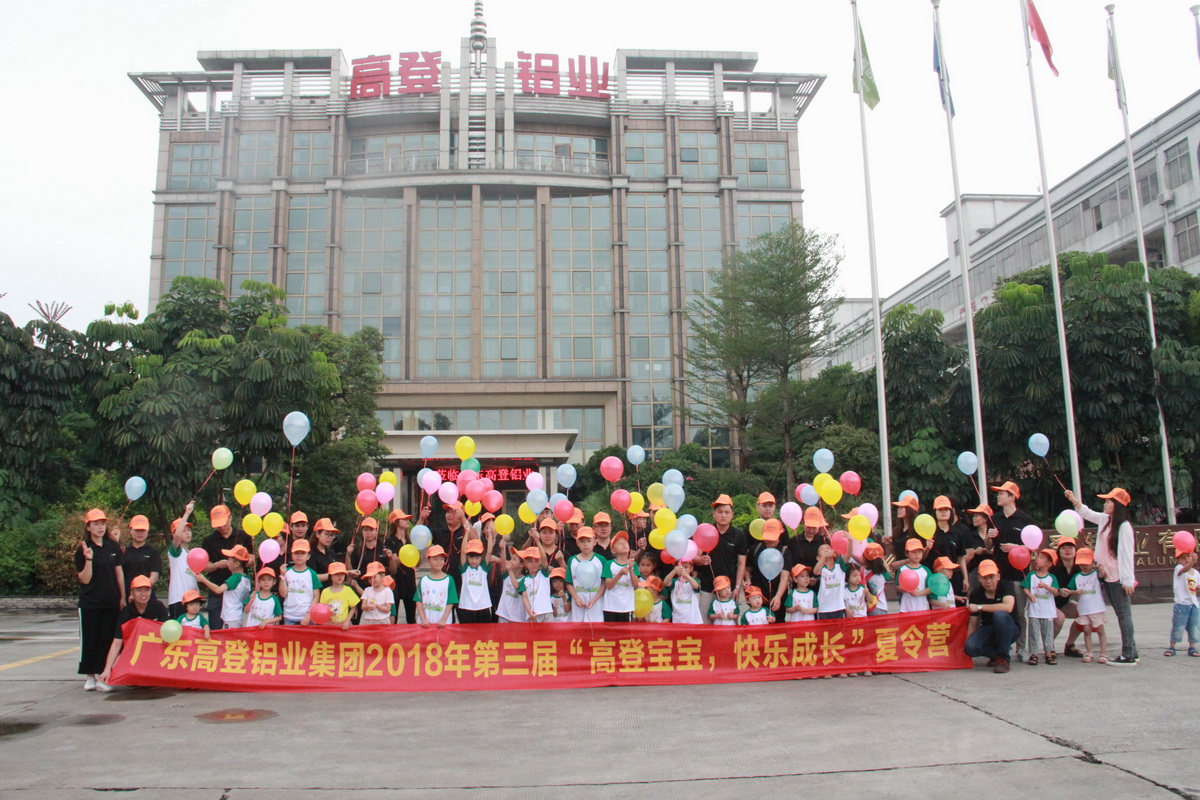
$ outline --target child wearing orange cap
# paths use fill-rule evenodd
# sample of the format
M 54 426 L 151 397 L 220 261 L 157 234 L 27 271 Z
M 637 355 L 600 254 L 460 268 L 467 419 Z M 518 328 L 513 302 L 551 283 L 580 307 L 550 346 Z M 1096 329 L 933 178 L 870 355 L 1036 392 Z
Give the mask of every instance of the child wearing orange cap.
M 382 562 L 375 561 L 368 564 L 362 575 L 370 584 L 363 591 L 361 597 L 361 606 L 363 610 L 359 621 L 359 625 L 377 625 L 390 624 L 392 611 L 395 604 L 394 592 L 386 584 L 387 570 Z
M 500 596 L 495 607 L 495 613 L 498 623 L 517 623 L 527 621 L 528 617 L 519 588 L 520 582 L 525 573 L 519 549 L 508 548 L 507 537 L 503 542 L 503 552 L 508 556 L 501 561 L 505 572 L 502 579 Z
M 816 592 L 811 589 L 812 570 L 805 564 L 797 564 L 792 569 L 793 588 L 789 591 L 789 599 L 787 604 L 785 622 L 811 621 L 817 618 L 818 609 Z
M 846 584 L 843 594 L 846 618 L 864 618 L 868 616 L 869 609 L 876 603 L 876 599 L 862 582 L 863 572 L 861 565 L 854 563 L 850 563 L 847 568 L 846 577 Z
M 344 563 L 339 561 L 329 564 L 328 571 L 330 585 L 321 591 L 320 602 L 329 607 L 331 612 L 330 620 L 327 624 L 340 626 L 344 630 L 348 630 L 351 624 L 351 614 L 355 606 L 359 605 L 360 598 L 357 592 L 347 584 L 348 571 Z
M 594 552 L 596 537 L 591 527 L 581 526 L 576 533 L 576 541 L 579 548 L 579 553 L 570 557 L 567 564 L 565 575 L 566 588 L 572 599 L 571 621 L 576 622 L 604 622 L 602 599 L 605 589 L 603 577 L 605 559 Z
M 955 573 L 960 567 L 951 560 L 944 556 L 938 556 L 933 563 L 933 572 L 945 576 L 950 583 L 950 588 L 945 596 L 930 595 L 930 608 L 939 609 L 951 609 L 955 607 L 956 597 L 953 587 Z
M 460 556 L 461 589 L 457 612 L 458 622 L 465 624 L 493 623 L 492 600 L 488 585 L 489 569 L 484 563 L 484 543 L 479 539 L 471 539 L 464 544 Z
M 174 619 L 183 613 L 182 598 L 190 591 L 199 590 L 195 574 L 187 564 L 188 547 L 192 537 L 192 523 L 188 521 L 194 508 L 194 501 L 187 503 L 183 516 L 173 521 L 170 528 L 171 536 L 167 554 L 169 577 L 167 600 L 169 611 Z
M 282 620 L 283 614 L 282 605 L 279 598 L 272 590 L 276 580 L 274 570 L 270 567 L 263 567 L 256 574 L 257 591 L 246 601 L 247 627 L 257 626 L 261 630 L 269 625 L 276 624 Z
M 628 535 L 627 531 L 618 531 L 609 542 L 613 559 L 605 561 L 603 573 L 605 592 L 603 598 L 604 622 L 628 622 L 632 620 L 636 582 L 642 577 L 637 565 L 632 562 Z
M 731 626 L 737 625 L 738 607 L 732 591 L 732 583 L 726 575 L 717 575 L 713 581 L 714 595 L 709 607 L 707 617 L 710 623 L 714 625 Z
M 837 555 L 831 546 L 823 545 L 818 552 L 817 577 L 817 600 L 815 604 L 817 608 L 816 619 L 833 619 L 845 617 L 845 600 L 844 591 L 846 583 L 847 563 Z
M 1096 569 L 1094 551 L 1089 548 L 1079 548 L 1075 557 L 1075 564 L 1079 570 L 1068 580 L 1067 589 L 1076 600 L 1077 610 L 1077 618 L 1075 624 L 1079 626 L 1083 635 L 1085 652 L 1082 657 L 1083 662 L 1088 663 L 1094 659 L 1101 664 L 1107 664 L 1107 640 L 1104 627 L 1105 621 L 1105 605 L 1102 584 L 1103 580 Z M 1092 632 L 1098 635 L 1098 654 L 1093 653 L 1091 642 Z
M 207 617 L 201 611 L 203 600 L 201 594 L 196 590 L 190 590 L 184 594 L 181 603 L 185 611 L 175 619 L 182 627 L 202 630 L 205 639 L 210 639 L 210 628 Z
M 1195 551 L 1185 552 L 1176 551 L 1176 566 L 1173 572 L 1173 585 L 1174 603 L 1170 639 L 1168 647 L 1164 652 L 1164 656 L 1171 657 L 1176 655 L 1175 645 L 1182 640 L 1186 632 L 1188 644 L 1188 655 L 1193 657 L 1200 656 L 1197 646 L 1197 641 L 1200 636 L 1200 600 L 1197 595 L 1200 584 L 1200 574 L 1194 568 L 1196 561 Z
M 317 572 L 307 565 L 311 548 L 307 539 L 299 538 L 293 541 L 291 547 L 292 565 L 283 569 L 279 585 L 279 594 L 283 601 L 283 625 L 308 625 L 310 621 L 309 613 L 311 606 L 319 601 L 322 585 Z
M 759 587 L 751 585 L 745 591 L 745 596 L 748 607 L 742 614 L 738 621 L 738 625 L 762 625 L 774 623 L 774 616 L 764 604 L 764 596 L 762 591 Z
M 557 567 L 550 570 L 551 597 L 553 609 L 553 622 L 570 622 L 571 608 L 571 600 L 565 587 L 566 570 Z
M 221 596 L 221 620 L 224 628 L 239 628 L 243 626 L 244 607 L 253 589 L 252 582 L 245 573 L 251 558 L 249 553 L 243 545 L 239 544 L 230 549 L 223 549 L 219 552 L 227 557 L 226 561 L 230 574 L 221 585 L 215 584 L 203 575 L 196 575 L 197 579 L 210 589 L 211 594 Z
M 1026 664 L 1033 666 L 1039 663 L 1038 651 L 1044 651 L 1046 665 L 1055 665 L 1053 625 L 1057 612 L 1054 600 L 1059 588 L 1056 577 L 1049 572 L 1058 559 L 1055 551 L 1047 548 L 1039 551 L 1035 560 L 1034 570 L 1026 574 L 1021 585 L 1027 598 L 1026 617 L 1026 629 L 1028 633 L 1029 654 Z
M 882 545 L 875 542 L 869 542 L 864 546 L 862 562 L 865 569 L 865 582 L 869 591 L 876 599 L 876 604 L 867 611 L 869 616 L 883 615 L 889 613 L 889 609 L 886 594 L 886 584 L 892 577 L 884 560 L 884 551 Z
M 693 624 L 702 625 L 704 621 L 700 607 L 700 581 L 694 574 L 694 566 L 692 561 L 679 560 L 676 564 L 664 583 L 664 589 L 671 588 L 671 619 L 672 623 Z
M 518 584 L 518 589 L 522 596 L 522 601 L 530 622 L 550 622 L 553 618 L 553 605 L 550 599 L 549 570 L 546 566 L 544 551 L 538 547 L 529 547 L 520 553 L 525 566 L 526 574 Z
M 447 559 L 446 549 L 439 545 L 432 545 L 425 551 L 430 570 L 428 575 L 423 576 L 418 580 L 415 596 L 418 624 L 426 628 L 433 624 L 441 628 L 452 622 L 454 606 L 459 600 L 456 586 L 444 570 Z
M 905 553 L 907 560 L 896 572 L 897 583 L 902 586 L 899 579 L 906 573 L 911 572 L 917 575 L 917 588 L 910 592 L 900 589 L 900 600 L 899 609 L 900 613 L 929 610 L 929 596 L 932 592 L 928 587 L 928 578 L 932 576 L 931 570 L 921 563 L 925 552 L 925 546 L 921 540 L 915 537 L 908 539 L 905 543 Z
M 672 618 L 672 610 L 670 604 L 660 596 L 663 587 L 662 582 L 659 578 L 653 576 L 639 582 L 639 588 L 645 589 L 651 593 L 653 603 L 649 612 L 644 618 L 635 617 L 637 621 L 653 623 L 670 622 Z

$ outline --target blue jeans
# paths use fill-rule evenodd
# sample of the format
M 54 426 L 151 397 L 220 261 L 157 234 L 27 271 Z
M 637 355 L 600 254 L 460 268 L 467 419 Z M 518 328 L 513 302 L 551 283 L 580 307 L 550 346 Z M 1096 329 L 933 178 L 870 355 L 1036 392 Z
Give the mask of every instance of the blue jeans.
M 1012 614 L 1004 611 L 995 611 L 990 625 L 980 625 L 968 638 L 963 651 L 970 657 L 983 657 L 1010 660 L 1010 653 L 1013 642 L 1018 638 L 1019 628 Z
M 1131 601 L 1119 581 L 1105 582 L 1103 584 L 1104 593 L 1108 602 L 1113 608 L 1118 620 L 1122 643 L 1122 656 L 1135 659 L 1139 657 L 1134 637 L 1134 630 L 1131 612 Z
M 1173 609 L 1172 626 L 1170 640 L 1172 646 L 1182 642 L 1186 628 L 1186 635 L 1189 646 L 1195 646 L 1200 638 L 1200 608 L 1193 604 L 1181 604 L 1175 603 Z

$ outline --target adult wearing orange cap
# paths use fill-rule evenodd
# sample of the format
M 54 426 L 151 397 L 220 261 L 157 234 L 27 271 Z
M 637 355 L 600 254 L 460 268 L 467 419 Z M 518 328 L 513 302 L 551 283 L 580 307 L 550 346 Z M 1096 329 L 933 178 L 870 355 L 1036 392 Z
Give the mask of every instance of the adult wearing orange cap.
M 1093 511 L 1076 498 L 1069 489 L 1064 494 L 1085 521 L 1095 523 L 1098 527 L 1094 555 L 1104 581 L 1102 585 L 1105 596 L 1117 616 L 1122 640 L 1122 651 L 1119 657 L 1108 660 L 1108 664 L 1120 666 L 1135 665 L 1139 659 L 1131 613 L 1131 599 L 1135 589 L 1134 560 L 1135 542 L 1130 512 L 1131 496 L 1127 490 L 1118 487 L 1097 496 L 1105 500 L 1103 513 Z
M 804 513 L 802 531 L 789 539 L 785 551 L 785 564 L 784 569 L 790 573 L 791 569 L 798 565 L 804 565 L 815 571 L 820 546 L 830 544 L 827 521 L 820 508 L 813 506 L 806 509 Z
M 331 583 L 329 575 L 329 568 L 334 563 L 338 563 L 338 559 L 334 549 L 336 536 L 340 533 L 330 518 L 324 517 L 317 520 L 312 529 L 312 539 L 308 567 L 316 572 L 323 588 L 327 588 Z
M 1027 658 L 1025 616 L 1026 594 L 1015 587 L 1025 577 L 1023 571 L 1011 565 L 1008 556 L 1009 552 L 1022 544 L 1020 534 L 1024 527 L 1037 524 L 1030 515 L 1016 506 L 1020 496 L 1020 487 L 1012 481 L 1006 481 L 1000 485 L 990 487 L 996 494 L 998 512 L 993 515 L 994 528 L 989 531 L 989 536 L 994 538 L 1001 580 L 1014 584 L 1016 620 L 1021 629 L 1017 647 L 1017 658 L 1022 661 Z
M 719 535 L 718 544 L 708 553 L 698 553 L 694 560 L 697 576 L 701 582 L 700 607 L 706 617 L 714 595 L 714 582 L 717 577 L 723 576 L 728 579 L 731 588 L 739 584 L 745 568 L 745 558 L 748 552 L 745 532 L 732 526 L 734 514 L 733 502 L 729 495 L 723 493 L 711 503 L 713 524 Z
M 967 607 L 971 616 L 964 651 L 970 657 L 988 657 L 988 664 L 995 673 L 1006 673 L 1010 670 L 1011 648 L 1019 633 L 1019 628 L 1014 618 L 1015 596 L 1012 586 L 1001 580 L 999 569 L 994 561 L 988 559 L 980 561 L 977 571 L 981 585 L 969 593 Z
M 416 624 L 416 606 L 414 598 L 416 587 L 416 567 L 407 567 L 399 561 L 399 550 L 409 542 L 409 532 L 412 516 L 399 509 L 395 509 L 388 516 L 389 535 L 384 542 L 384 554 L 388 560 L 384 562 L 388 567 L 388 571 L 395 583 L 394 594 L 398 605 L 403 605 L 406 624 Z M 395 617 L 399 622 L 399 611 Z
M 906 560 L 905 548 L 908 540 L 916 536 L 914 522 L 920 511 L 918 499 L 914 494 L 910 493 L 891 503 L 895 508 L 895 523 L 892 536 L 883 538 L 883 544 L 893 544 L 893 553 L 898 563 Z
M 147 576 L 140 575 L 131 580 L 130 602 L 125 605 L 118 616 L 114 633 L 104 668 L 98 679 L 97 686 L 99 690 L 107 692 L 113 689 L 108 683 L 112 669 L 123 647 L 123 627 L 126 622 L 140 618 L 162 623 L 169 619 L 167 608 L 153 596 L 153 584 Z
M 145 576 L 150 580 L 152 597 L 162 571 L 162 559 L 159 547 L 148 544 L 150 523 L 145 515 L 136 515 L 130 520 L 129 525 L 131 545 L 123 551 L 123 572 L 125 580 L 125 596 L 128 602 L 133 579 L 139 576 Z
M 956 594 L 966 595 L 969 591 L 969 581 L 967 567 L 965 563 L 966 547 L 964 543 L 971 533 L 970 529 L 959 521 L 951 500 L 945 494 L 935 498 L 933 505 L 936 526 L 933 537 L 926 543 L 926 553 L 921 562 L 932 570 L 937 571 L 933 566 L 939 558 L 945 558 L 954 565 L 954 578 Z
M 119 614 L 125 604 L 123 558 L 120 547 L 106 535 L 107 518 L 105 513 L 96 507 L 86 513 L 84 518 L 85 536 L 73 556 L 80 586 L 78 604 L 80 623 L 80 659 L 78 673 L 85 675 L 84 691 L 109 690 L 97 678 L 104 670 Z
M 214 506 L 210 509 L 209 518 L 212 531 L 203 541 L 201 546 L 209 555 L 209 564 L 203 571 L 210 581 L 218 585 L 223 584 L 231 575 L 228 558 L 222 551 L 241 545 L 250 553 L 254 552 L 253 539 L 244 531 L 233 531 L 231 511 L 224 504 Z M 221 594 L 209 594 L 207 605 L 208 615 L 211 630 L 218 630 L 224 627 L 221 615 L 223 605 Z M 253 558 L 252 556 L 249 571 L 253 573 Z

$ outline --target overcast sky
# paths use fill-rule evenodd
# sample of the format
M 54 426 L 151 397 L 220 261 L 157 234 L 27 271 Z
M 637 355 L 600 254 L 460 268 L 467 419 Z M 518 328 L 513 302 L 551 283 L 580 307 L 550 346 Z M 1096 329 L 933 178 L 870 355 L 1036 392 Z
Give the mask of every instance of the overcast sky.
M 156 111 L 126 76 L 131 71 L 198 70 L 197 50 L 339 48 L 349 57 L 435 48 L 457 63 L 459 39 L 466 35 L 474 6 L 467 0 L 422 3 L 217 0 L 210 2 L 141 1 L 28 3 L 0 0 L 0 84 L 6 112 L 0 140 L 6 186 L 0 204 L 0 309 L 23 324 L 33 300 L 64 301 L 75 307 L 66 324 L 80 328 L 102 314 L 104 302 L 129 300 L 146 309 L 158 123 Z M 485 14 L 502 61 L 515 61 L 517 50 L 595 55 L 612 62 L 618 48 L 756 51 L 761 71 L 826 74 L 827 81 L 799 124 L 806 224 L 838 236 L 846 254 L 840 289 L 853 297 L 869 292 L 862 174 L 856 98 L 851 92 L 852 25 L 849 0 L 742 0 L 717 4 L 609 0 L 603 3 L 487 0 Z M 932 67 L 932 26 L 929 0 L 860 0 L 859 7 L 882 102 L 868 117 L 882 290 L 887 295 L 946 257 L 946 239 L 939 211 L 953 200 L 945 128 Z M 944 57 L 952 72 L 962 190 L 967 193 L 1035 193 L 1038 179 L 1018 0 L 942 0 Z M 1107 72 L 1103 0 L 1037 0 L 1062 76 L 1055 79 L 1035 52 L 1050 182 L 1055 184 L 1121 140 L 1121 124 Z M 1177 103 L 1200 85 L 1195 28 L 1187 0 L 1123 0 L 1116 11 L 1120 47 L 1134 129 Z

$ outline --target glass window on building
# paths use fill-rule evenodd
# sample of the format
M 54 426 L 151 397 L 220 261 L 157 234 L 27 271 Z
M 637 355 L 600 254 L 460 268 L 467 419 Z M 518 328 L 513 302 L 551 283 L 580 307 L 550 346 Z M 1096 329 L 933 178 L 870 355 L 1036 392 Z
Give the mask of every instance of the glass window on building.
M 241 196 L 236 199 L 234 211 L 231 280 L 231 295 L 243 294 L 242 283 L 247 280 L 263 283 L 271 282 L 271 257 L 273 202 L 271 195 L 256 196 Z
M 1197 219 L 1197 212 L 1193 212 L 1181 218 L 1175 220 L 1173 224 L 1176 260 L 1180 263 L 1194 259 L 1200 256 L 1200 226 Z
M 759 236 L 777 231 L 791 222 L 791 205 L 787 203 L 738 203 L 737 208 L 737 234 L 740 247 L 748 247 L 753 239 Z
M 625 171 L 631 179 L 662 179 L 665 175 L 665 137 L 663 131 L 628 131 L 625 135 Z
M 482 197 L 482 310 L 481 370 L 484 378 L 509 377 L 531 378 L 536 376 L 537 354 L 537 327 L 536 204 L 534 196 L 511 193 Z
M 719 163 L 717 133 L 685 131 L 679 134 L 679 147 L 680 175 L 685 178 L 717 180 L 719 174 Z
M 387 379 L 395 381 L 404 377 L 405 255 L 405 217 L 403 199 L 347 196 L 344 203 L 342 301 L 342 330 L 349 335 L 368 325 L 379 329 L 384 337 L 382 371 Z
M 1056 243 L 1060 252 L 1071 246 L 1076 244 L 1084 238 L 1083 227 L 1083 214 L 1081 205 L 1075 205 L 1068 209 L 1055 215 L 1054 219 Z
M 356 138 L 350 141 L 350 157 L 346 166 L 346 175 L 355 176 L 437 170 L 438 166 L 439 146 L 439 133 L 402 134 Z M 451 138 L 451 151 L 454 146 L 454 134 Z
M 683 272 L 686 301 L 705 294 L 711 289 L 711 274 L 722 267 L 723 257 L 723 247 L 720 198 L 716 195 L 704 195 L 683 193 L 681 197 L 681 216 Z
M 1164 154 L 1166 183 L 1168 189 L 1174 189 L 1192 181 L 1192 170 L 1190 154 L 1186 138 L 1167 149 Z
M 564 135 L 517 133 L 516 138 L 515 167 L 522 170 L 530 170 L 609 175 L 609 143 L 608 138 Z
M 208 191 L 216 188 L 216 182 L 220 172 L 220 143 L 182 143 L 171 145 L 169 171 L 167 188 L 171 190 L 186 191 Z
M 215 258 L 213 248 L 215 242 L 216 210 L 213 205 L 173 205 L 166 208 L 162 280 L 164 293 L 175 278 L 183 275 L 210 278 L 215 278 Z
M 323 180 L 330 174 L 330 134 L 326 132 L 294 132 L 292 138 L 291 165 L 291 178 L 295 180 Z
M 610 195 L 555 196 L 551 201 L 551 303 L 550 372 L 553 377 L 611 376 L 615 374 L 613 334 L 613 282 Z
M 272 132 L 252 132 L 239 134 L 238 143 L 236 178 L 241 181 L 263 181 L 272 179 L 275 175 L 276 153 L 276 133 Z
M 418 291 L 417 332 L 417 376 L 421 378 L 470 378 L 472 369 L 471 304 L 473 294 L 471 260 L 472 209 L 470 195 L 433 194 L 420 197 L 417 268 Z
M 734 170 L 738 178 L 738 188 L 789 188 L 789 174 L 786 142 L 735 141 L 733 145 L 734 161 Z
M 665 196 L 656 194 L 630 194 L 627 203 L 627 216 L 629 303 L 629 357 L 632 433 L 632 443 L 641 445 L 656 459 L 663 451 L 674 448 L 672 372 L 667 220 Z
M 289 310 L 289 325 L 326 325 L 326 310 L 328 294 L 328 259 L 327 252 L 328 200 L 325 195 L 291 196 L 288 217 L 287 254 L 285 277 L 286 304 Z
M 1138 192 L 1142 206 L 1155 203 L 1159 193 L 1159 177 L 1156 163 L 1152 161 L 1142 165 L 1136 169 Z

